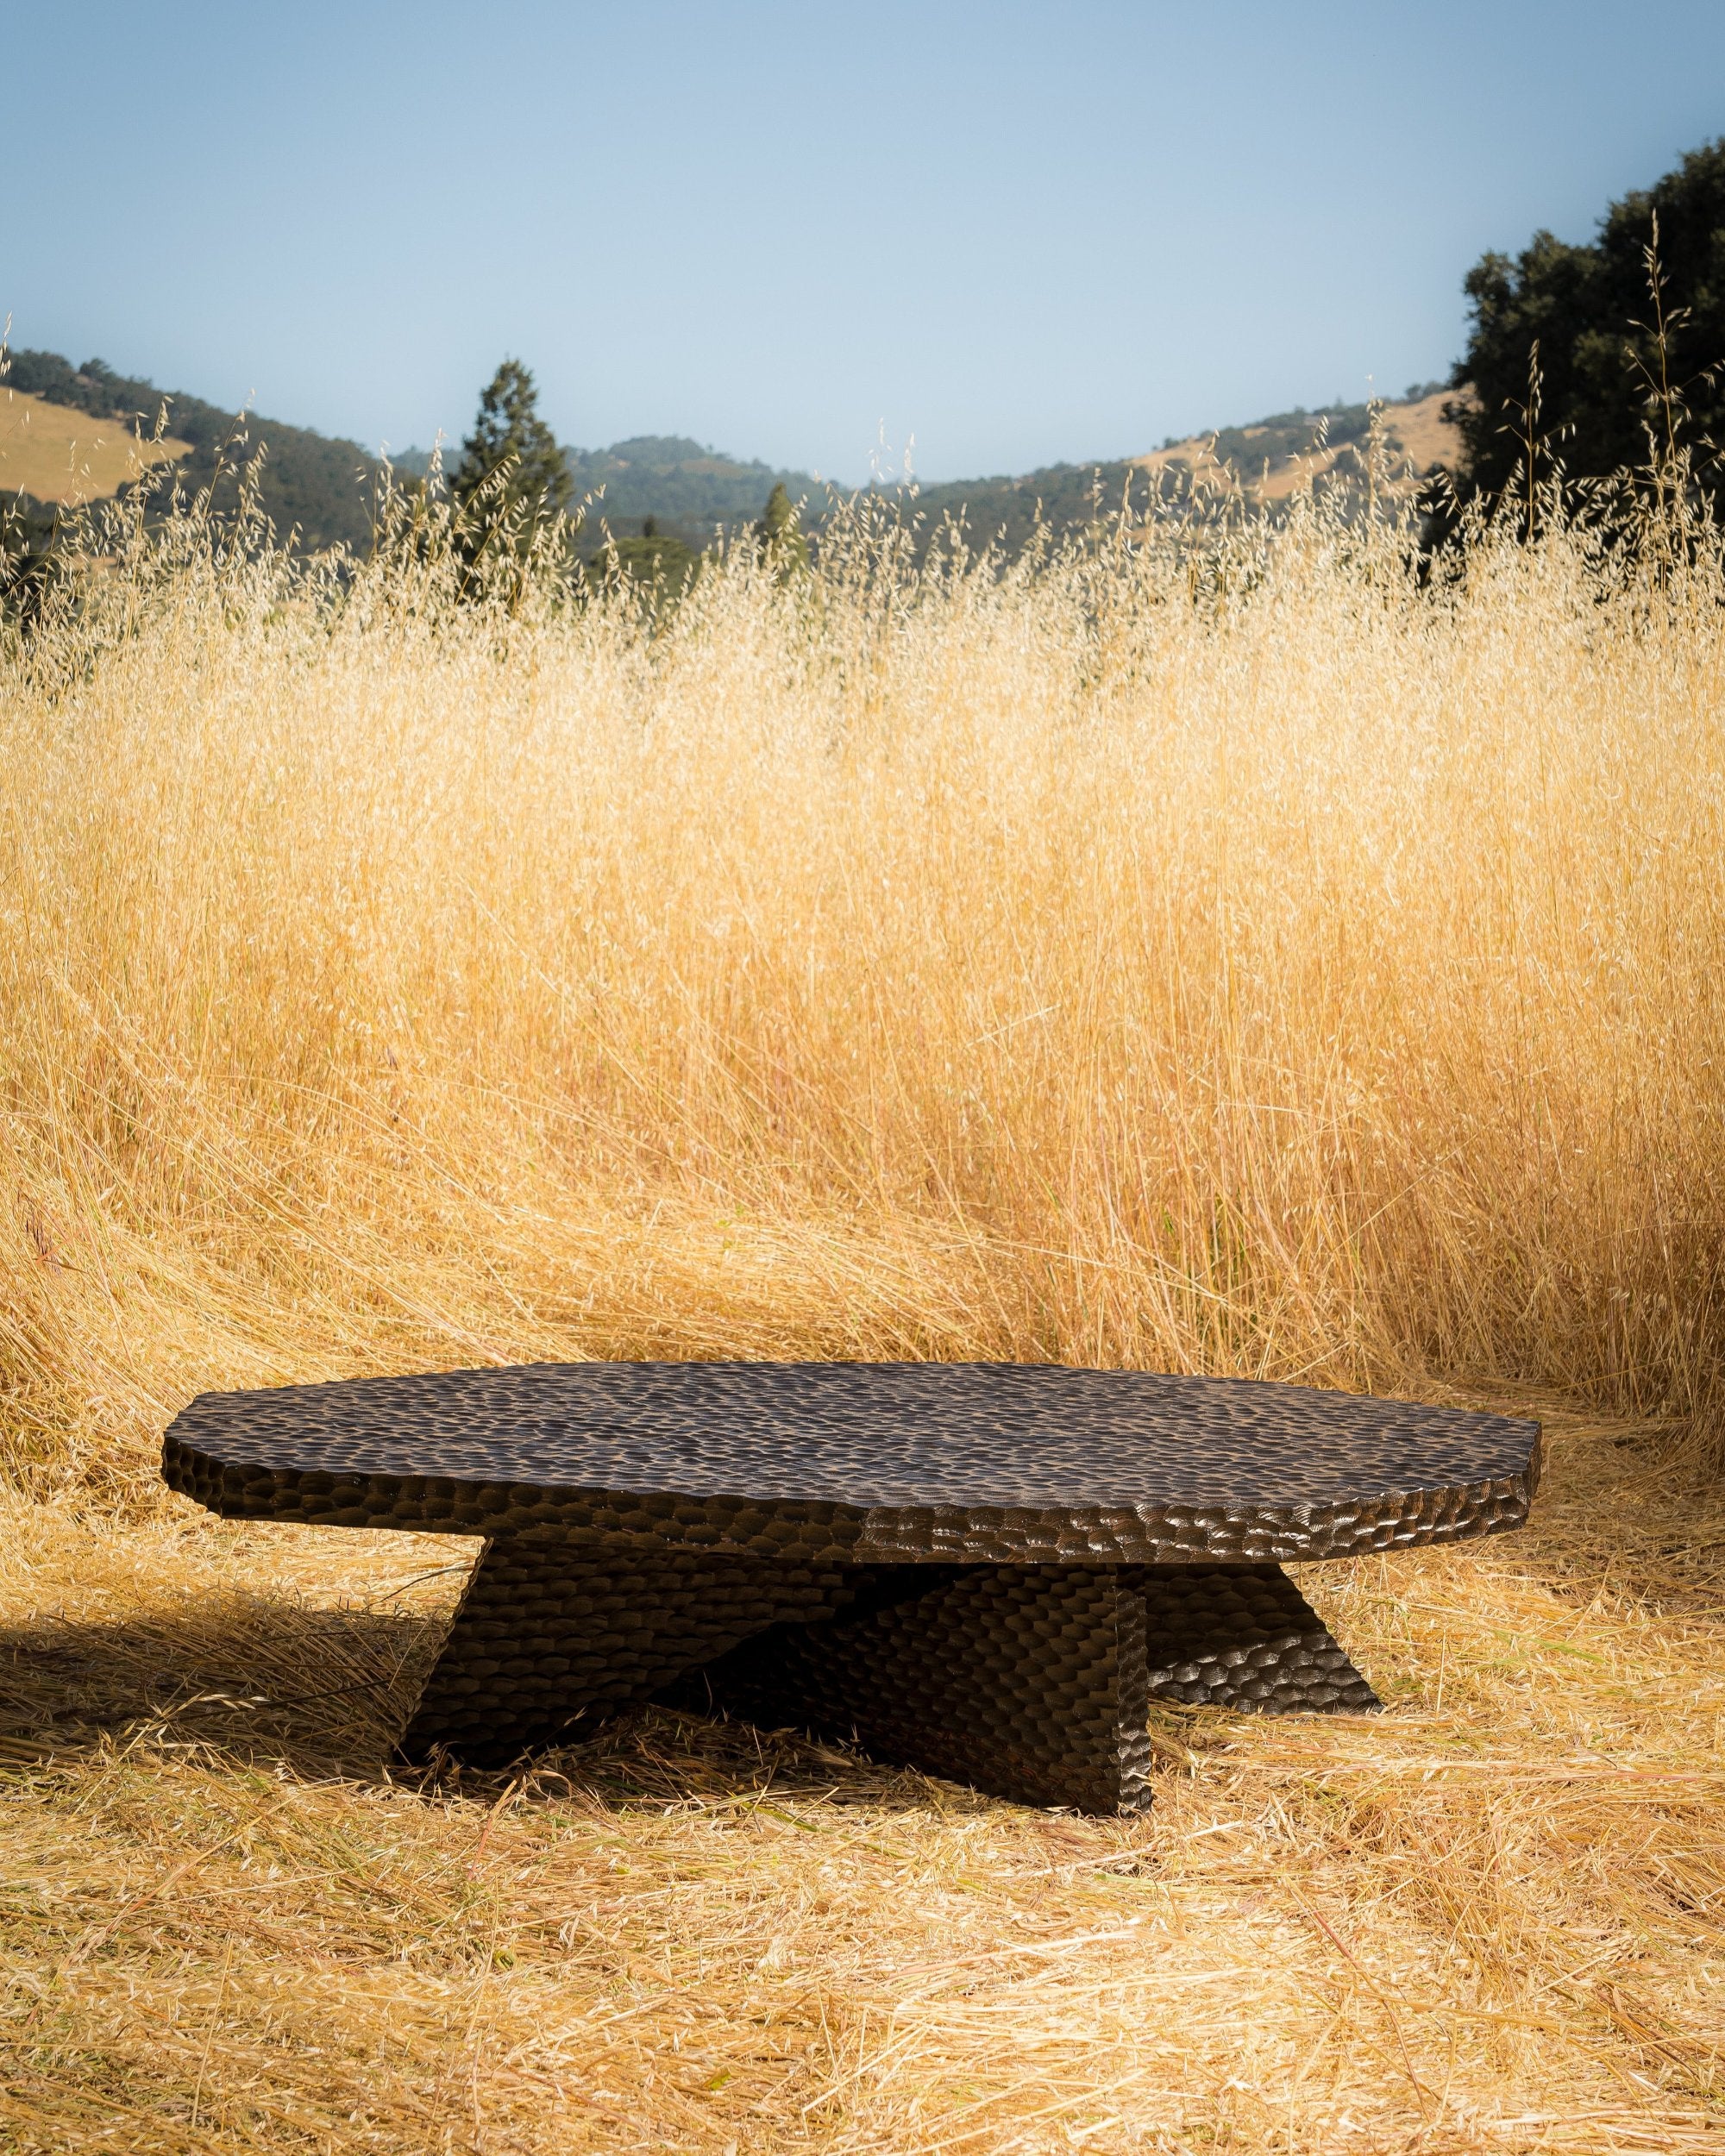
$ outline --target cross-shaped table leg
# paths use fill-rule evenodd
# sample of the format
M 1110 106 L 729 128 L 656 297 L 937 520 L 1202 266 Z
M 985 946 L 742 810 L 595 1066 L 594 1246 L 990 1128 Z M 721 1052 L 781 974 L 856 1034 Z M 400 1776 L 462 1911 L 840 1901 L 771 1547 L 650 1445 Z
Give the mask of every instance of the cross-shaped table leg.
M 858 1741 L 869 1752 L 1023 1802 L 1098 1812 L 1135 1811 L 1148 1803 L 1149 1715 L 1152 1699 L 1270 1712 L 1371 1710 L 1376 1695 L 1278 1567 L 893 1566 L 819 1569 L 698 1551 L 605 1549 L 523 1537 L 488 1545 L 402 1745 L 419 1759 L 440 1746 L 480 1764 L 504 1764 L 527 1749 L 585 1738 L 624 1706 L 656 1695 Z

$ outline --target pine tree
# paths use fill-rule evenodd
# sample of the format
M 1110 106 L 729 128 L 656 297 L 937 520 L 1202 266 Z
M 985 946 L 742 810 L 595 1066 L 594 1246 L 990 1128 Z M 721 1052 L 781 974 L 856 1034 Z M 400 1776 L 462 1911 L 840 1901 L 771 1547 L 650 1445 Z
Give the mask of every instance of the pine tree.
M 563 453 L 536 409 L 536 390 L 531 373 L 519 360 L 505 358 L 482 394 L 474 424 L 449 481 L 469 557 L 475 558 L 505 530 L 516 551 L 525 546 L 536 525 L 567 515 L 574 486 Z
M 756 541 L 762 557 L 783 578 L 795 570 L 808 567 L 809 553 L 807 538 L 800 528 L 797 507 L 791 501 L 783 482 L 774 485 L 762 517 L 756 526 Z

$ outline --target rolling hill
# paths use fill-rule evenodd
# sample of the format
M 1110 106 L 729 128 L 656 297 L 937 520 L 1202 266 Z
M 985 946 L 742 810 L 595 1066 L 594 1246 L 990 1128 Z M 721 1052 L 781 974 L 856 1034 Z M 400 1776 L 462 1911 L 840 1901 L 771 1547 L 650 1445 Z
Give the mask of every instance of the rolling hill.
M 919 488 L 917 505 L 932 528 L 949 517 L 962 519 L 974 542 L 993 540 L 1011 555 L 1025 546 L 1038 522 L 1059 531 L 1114 513 L 1127 493 L 1141 504 L 1152 486 L 1170 499 L 1193 486 L 1274 508 L 1305 483 L 1343 480 L 1361 472 L 1371 407 L 1339 403 L 1322 411 L 1295 410 L 1246 424 L 1164 443 L 1158 449 L 1132 457 L 1049 467 L 1026 475 L 940 483 Z M 1460 436 L 1441 416 L 1452 392 L 1433 382 L 1382 405 L 1392 491 L 1410 492 L 1433 467 L 1458 454 Z
M 1177 473 L 1266 502 L 1284 500 L 1308 481 L 1361 470 L 1372 407 L 1361 404 L 1333 407 L 1320 413 L 1299 409 L 1242 427 L 1224 428 L 1213 436 L 1189 437 L 1132 461 L 1138 468 L 1155 477 Z M 1382 409 L 1391 484 L 1402 488 L 1416 483 L 1440 462 L 1452 462 L 1460 451 L 1460 434 L 1442 415 L 1455 392 L 1440 384 L 1427 384 L 1403 399 L 1386 402 Z
M 188 489 L 197 492 L 263 449 L 261 501 L 279 532 L 297 530 L 306 547 L 367 544 L 371 530 L 369 501 L 379 463 L 356 443 L 253 415 L 242 418 L 184 392 L 161 392 L 147 380 L 120 376 L 97 359 L 75 368 L 60 354 L 14 349 L 6 378 L 14 406 L 25 399 L 29 417 L 19 429 L 18 459 L 0 467 L 0 488 L 37 505 L 66 501 L 65 492 L 39 492 L 39 486 L 59 487 L 70 468 L 86 500 L 110 496 L 133 475 L 117 460 L 131 453 L 130 436 L 152 434 L 160 411 L 166 407 L 171 442 L 164 445 Z M 61 461 L 66 456 L 90 463 L 88 476 Z M 76 446 L 85 438 L 92 445 L 87 454 Z
M 203 399 L 117 374 L 97 360 L 76 368 L 57 354 L 14 351 L 0 408 L 0 492 L 39 521 L 45 509 L 113 495 L 146 464 L 173 460 L 185 485 L 195 490 L 263 448 L 263 502 L 279 530 L 298 530 L 304 545 L 366 547 L 370 538 L 370 503 L 380 462 L 355 442 L 252 416 L 242 422 Z M 1298 409 L 1127 457 L 919 486 L 914 505 L 926 537 L 950 518 L 962 519 L 974 543 L 993 542 L 1016 555 L 1040 524 L 1058 533 L 1113 513 L 1126 494 L 1142 503 L 1151 488 L 1174 498 L 1193 488 L 1276 508 L 1305 483 L 1340 483 L 1360 472 L 1371 408 L 1339 402 L 1322 412 Z M 640 536 L 647 523 L 696 550 L 759 516 L 775 484 L 782 482 L 813 527 L 825 513 L 828 490 L 811 474 L 729 455 L 686 436 L 637 436 L 599 448 L 565 448 L 578 498 L 590 501 L 589 552 L 606 530 L 624 540 Z M 1459 437 L 1441 415 L 1450 392 L 1430 383 L 1382 407 L 1392 490 L 1409 492 L 1435 463 L 1455 459 Z M 404 478 L 424 473 L 428 454 L 410 449 L 393 461 Z M 147 440 L 165 404 L 169 434 L 157 444 Z
M 26 495 L 46 507 L 72 507 L 109 498 L 147 467 L 187 457 L 191 445 L 174 436 L 155 441 L 140 437 L 127 423 L 115 417 L 102 417 L 9 387 L 0 388 L 0 492 Z

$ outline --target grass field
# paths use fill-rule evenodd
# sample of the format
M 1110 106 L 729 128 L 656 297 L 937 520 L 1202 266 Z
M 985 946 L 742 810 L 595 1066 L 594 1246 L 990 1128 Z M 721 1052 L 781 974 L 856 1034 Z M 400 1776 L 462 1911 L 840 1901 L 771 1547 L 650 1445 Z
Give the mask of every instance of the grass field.
M 839 531 L 817 576 L 782 585 L 739 555 L 656 625 L 626 592 L 568 613 L 538 595 L 457 608 L 436 550 L 403 545 L 346 585 L 213 549 L 196 529 L 101 541 L 117 567 L 7 661 L 0 703 L 0 1431 L 10 1489 L 0 1543 L 0 2147 L 172 2150 L 1698 2150 L 1722 2130 L 1722 580 L 1712 561 L 1607 559 L 1558 526 L 1534 548 L 1482 541 L 1461 582 L 1421 590 L 1397 542 L 1301 513 L 1198 558 L 1175 533 L 1106 544 L 1007 576 L 913 567 L 887 531 Z M 711 1354 L 1013 1357 L 1290 1377 L 1543 1413 L 1554 1456 L 1534 1531 L 1492 1544 L 1321 1568 L 1303 1581 L 1390 1705 L 1372 1720 L 1161 1720 L 1157 1809 L 1130 1825 L 1019 1811 L 795 1740 L 650 1714 L 524 1774 L 421 1787 L 384 1764 L 471 1547 L 218 1525 L 159 1493 L 151 1466 L 164 1421 L 200 1388 L 539 1357 Z

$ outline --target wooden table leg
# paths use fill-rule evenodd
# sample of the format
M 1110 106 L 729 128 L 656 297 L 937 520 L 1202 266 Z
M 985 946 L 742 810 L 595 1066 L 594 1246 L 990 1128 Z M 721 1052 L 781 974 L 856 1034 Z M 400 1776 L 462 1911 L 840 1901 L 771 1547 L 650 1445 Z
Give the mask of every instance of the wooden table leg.
M 405 1759 L 421 1763 L 439 1748 L 479 1766 L 506 1765 L 526 1750 L 581 1740 L 614 1714 L 771 1626 L 829 1615 L 848 1606 L 855 1593 L 844 1572 L 695 1550 L 594 1547 L 555 1538 L 510 1537 L 486 1544 L 399 1748 Z
M 1102 1813 L 1140 1810 L 1150 1802 L 1148 1717 L 1153 1699 L 1251 1712 L 1368 1711 L 1379 1704 L 1368 1684 L 1279 1567 L 898 1566 L 825 1570 L 700 1551 L 599 1549 L 555 1539 L 510 1538 L 487 1544 L 400 1749 L 417 1761 L 441 1747 L 478 1765 L 505 1765 L 527 1750 L 586 1738 L 619 1709 L 656 1695 L 856 1740 L 869 1752 L 1018 1801 Z
M 1280 1566 L 1134 1568 L 1130 1576 L 1145 1603 L 1150 1695 L 1185 1704 L 1269 1713 L 1376 1711 L 1382 1705 L 1371 1686 Z
M 1289 1578 L 1276 1566 L 1217 1568 L 976 1567 L 944 1570 L 903 1565 L 875 1573 L 849 1610 L 825 1622 L 774 1628 L 680 1683 L 676 1696 L 688 1705 L 706 1700 L 747 1719 L 854 1739 L 870 1753 L 1020 1802 L 1101 1813 L 1140 1811 L 1150 1803 L 1148 1720 L 1153 1698 L 1253 1711 L 1370 1711 L 1378 1701 Z
M 868 1752 L 1019 1802 L 1106 1812 L 1141 1809 L 1149 1801 L 1148 1701 L 1144 1603 L 1122 1571 L 1106 1568 L 988 1566 L 951 1570 L 910 1565 L 881 1570 L 845 1616 L 811 1626 L 776 1628 L 684 1682 L 678 1697 L 694 1704 L 699 1694 L 744 1718 L 856 1740 Z

